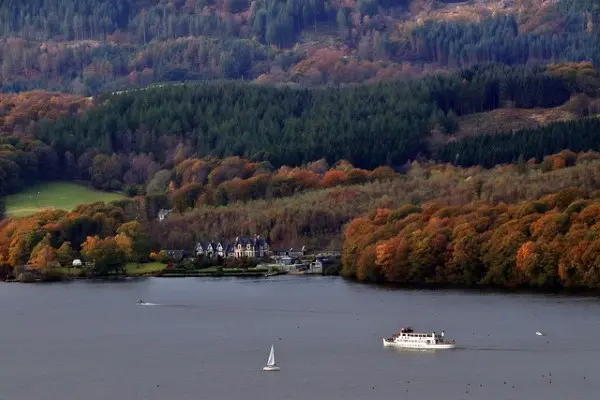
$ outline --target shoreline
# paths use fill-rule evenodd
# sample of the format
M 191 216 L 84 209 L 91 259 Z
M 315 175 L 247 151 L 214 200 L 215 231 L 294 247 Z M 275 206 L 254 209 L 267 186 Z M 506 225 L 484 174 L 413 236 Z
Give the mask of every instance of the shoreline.
M 282 275 L 286 275 L 286 272 L 265 272 L 261 271 L 259 272 L 250 271 L 246 272 L 204 272 L 182 273 L 164 273 L 153 275 L 143 275 L 139 277 L 171 278 L 199 277 L 212 277 L 216 278 L 225 277 L 268 277 Z
M 391 291 L 397 290 L 408 291 L 429 291 L 433 292 L 440 291 L 449 292 L 451 291 L 469 293 L 493 294 L 532 295 L 554 295 L 576 297 L 595 297 L 600 298 L 600 289 L 576 287 L 567 288 L 565 287 L 550 287 L 542 288 L 522 286 L 502 286 L 485 284 L 477 285 L 467 285 L 443 283 L 401 283 L 360 281 L 356 279 L 342 276 L 340 275 L 341 278 L 350 283 L 363 286 L 364 285 Z
M 251 278 L 264 277 L 266 278 L 276 276 L 289 274 L 285 271 L 272 272 L 262 271 L 242 271 L 238 272 L 228 271 L 206 271 L 208 272 L 170 273 L 152 273 L 128 275 L 97 277 L 71 276 L 64 276 L 60 279 L 44 280 L 40 278 L 36 278 L 32 281 L 22 282 L 16 278 L 1 280 L 0 283 L 50 283 L 59 282 L 82 281 L 120 281 L 129 279 L 131 280 L 145 278 L 177 278 L 200 277 L 211 277 L 215 278 L 228 277 Z
M 355 279 L 338 275 L 327 275 L 320 273 L 291 273 L 287 271 L 268 272 L 262 271 L 245 271 L 241 272 L 225 271 L 209 271 L 205 272 L 175 273 L 151 273 L 135 275 L 127 275 L 103 277 L 87 277 L 73 276 L 55 280 L 42 280 L 38 277 L 35 281 L 21 282 L 17 279 L 0 280 L 0 283 L 28 283 L 32 284 L 59 283 L 65 283 L 73 281 L 115 281 L 132 280 L 146 278 L 167 278 L 171 279 L 178 278 L 204 277 L 215 278 L 266 278 L 285 275 L 296 277 L 331 276 L 341 279 L 350 284 L 370 287 L 381 290 L 398 291 L 460 292 L 467 293 L 494 294 L 519 295 L 547 295 L 571 297 L 589 297 L 600 298 L 600 289 L 586 288 L 566 288 L 562 287 L 546 288 L 537 288 L 521 286 L 505 287 L 494 285 L 468 285 L 435 283 L 411 284 L 360 281 Z

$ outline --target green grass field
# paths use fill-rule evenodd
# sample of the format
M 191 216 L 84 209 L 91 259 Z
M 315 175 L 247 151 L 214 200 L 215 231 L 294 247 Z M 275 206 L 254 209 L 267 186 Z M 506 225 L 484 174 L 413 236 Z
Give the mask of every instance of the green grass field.
M 125 270 L 128 276 L 141 276 L 149 274 L 153 274 L 162 271 L 167 265 L 159 262 L 151 262 L 149 263 L 144 263 L 139 265 L 139 267 L 134 263 L 129 263 L 125 266 Z
M 8 196 L 4 199 L 6 203 L 7 215 L 17 218 L 33 214 L 43 209 L 59 209 L 70 210 L 81 204 L 103 201 L 107 202 L 124 198 L 126 196 L 116 193 L 103 192 L 91 189 L 86 186 L 74 183 L 62 182 L 53 182 L 49 183 L 45 183 L 30 187 L 19 193 Z

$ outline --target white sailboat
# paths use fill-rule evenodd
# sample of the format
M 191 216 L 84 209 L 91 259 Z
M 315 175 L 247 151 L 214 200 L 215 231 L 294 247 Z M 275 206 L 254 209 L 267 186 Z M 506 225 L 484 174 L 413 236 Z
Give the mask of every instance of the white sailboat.
M 267 364 L 263 369 L 263 371 L 278 371 L 281 369 L 276 365 L 275 361 L 274 348 L 272 344 Z

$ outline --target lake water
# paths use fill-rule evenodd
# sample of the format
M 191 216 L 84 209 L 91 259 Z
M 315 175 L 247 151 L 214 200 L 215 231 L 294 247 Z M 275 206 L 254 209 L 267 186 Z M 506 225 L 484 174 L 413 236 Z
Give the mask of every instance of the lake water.
M 600 391 L 600 299 L 534 295 L 479 294 L 471 292 L 390 290 L 346 282 L 337 278 L 281 277 L 257 280 L 188 278 L 184 279 L 149 279 L 116 283 L 77 283 L 38 285 L 0 284 L 0 400 L 83 399 L 87 400 L 222 399 L 435 399 L 536 400 L 595 399 Z M 461 349 L 434 353 L 383 349 L 381 339 L 405 325 L 428 331 L 443 329 L 461 345 Z M 262 372 L 272 342 L 281 372 Z M 137 299 L 160 304 L 156 306 L 136 306 Z M 536 330 L 543 330 L 548 336 L 535 336 Z

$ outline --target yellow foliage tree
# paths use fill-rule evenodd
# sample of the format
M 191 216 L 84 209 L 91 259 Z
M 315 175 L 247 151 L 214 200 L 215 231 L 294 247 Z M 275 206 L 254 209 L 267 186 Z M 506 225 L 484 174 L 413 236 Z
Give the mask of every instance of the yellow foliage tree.
M 41 270 L 42 272 L 46 272 L 48 268 L 52 267 L 56 261 L 57 257 L 55 249 L 51 246 L 48 239 L 44 238 L 41 242 L 36 245 L 31 253 L 31 255 L 28 264 L 31 267 Z
M 115 237 L 109 237 L 102 239 L 97 236 L 88 236 L 82 247 L 81 253 L 86 260 L 93 263 L 92 275 L 108 275 L 113 272 L 117 274 L 123 271 L 123 267 L 127 259 L 126 253 L 123 249 L 122 244 L 126 241 L 121 238 L 121 246 Z
M 115 240 L 116 244 L 121 251 L 125 254 L 128 259 L 132 259 L 132 240 L 129 236 L 124 233 L 120 233 L 115 236 Z

